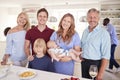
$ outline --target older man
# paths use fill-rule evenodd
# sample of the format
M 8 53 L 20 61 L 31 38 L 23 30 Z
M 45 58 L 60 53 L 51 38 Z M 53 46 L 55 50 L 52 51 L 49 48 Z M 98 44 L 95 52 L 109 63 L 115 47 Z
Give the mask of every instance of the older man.
M 97 72 L 96 80 L 102 80 L 105 69 L 107 65 L 108 61 L 110 58 L 110 37 L 108 32 L 99 25 L 99 18 L 100 20 L 99 11 L 97 9 L 93 8 L 89 10 L 87 14 L 87 18 L 88 24 L 89 24 L 87 29 L 85 29 L 85 31 L 83 33 L 81 41 L 81 45 L 83 53 L 81 56 L 82 56 L 83 60 L 81 64 L 82 64 L 82 77 L 89 78 L 91 78 L 90 74 L 89 76 L 89 71 L 90 65 L 97 65 L 98 69 L 98 74 Z

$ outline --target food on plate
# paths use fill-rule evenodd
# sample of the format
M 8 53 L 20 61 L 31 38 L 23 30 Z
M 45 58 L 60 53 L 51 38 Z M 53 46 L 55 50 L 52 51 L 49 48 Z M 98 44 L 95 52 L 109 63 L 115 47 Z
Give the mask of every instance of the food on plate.
M 19 73 L 19 77 L 27 77 L 34 76 L 36 74 L 34 72 L 30 71 L 26 71 L 24 72 L 20 74 Z

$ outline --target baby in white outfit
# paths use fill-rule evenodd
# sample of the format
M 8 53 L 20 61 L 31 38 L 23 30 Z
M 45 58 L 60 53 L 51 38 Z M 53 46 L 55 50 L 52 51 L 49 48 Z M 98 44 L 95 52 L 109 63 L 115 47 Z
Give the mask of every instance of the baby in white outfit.
M 61 57 L 65 56 L 69 56 L 73 58 L 72 59 L 78 62 L 81 62 L 80 57 L 79 59 L 79 55 L 82 53 L 80 52 L 78 52 L 73 49 L 68 50 L 70 51 L 66 50 L 65 50 L 61 48 L 53 41 L 48 41 L 47 45 L 48 49 L 48 52 L 54 60 L 59 61 Z

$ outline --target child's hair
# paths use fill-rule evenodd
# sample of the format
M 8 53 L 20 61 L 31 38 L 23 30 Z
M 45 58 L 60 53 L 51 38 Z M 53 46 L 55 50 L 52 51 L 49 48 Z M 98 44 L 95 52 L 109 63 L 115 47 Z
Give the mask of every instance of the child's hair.
M 40 38 L 39 38 L 35 40 L 33 48 L 34 52 L 37 53 L 36 48 L 41 47 L 45 48 L 43 49 L 43 53 L 46 54 L 46 48 L 47 50 L 46 45 L 46 43 L 44 39 Z

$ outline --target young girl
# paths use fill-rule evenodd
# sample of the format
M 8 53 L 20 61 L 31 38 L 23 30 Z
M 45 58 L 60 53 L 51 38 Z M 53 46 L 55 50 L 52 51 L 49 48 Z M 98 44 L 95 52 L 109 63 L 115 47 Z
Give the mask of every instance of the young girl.
M 34 44 L 33 49 L 36 55 L 35 55 L 33 60 L 29 62 L 28 67 L 31 68 L 41 70 L 53 72 L 54 71 L 54 67 L 52 62 L 51 61 L 50 56 L 49 58 L 46 54 L 46 48 L 47 50 L 46 45 L 46 44 L 44 40 L 45 39 L 39 38 L 35 40 Z

